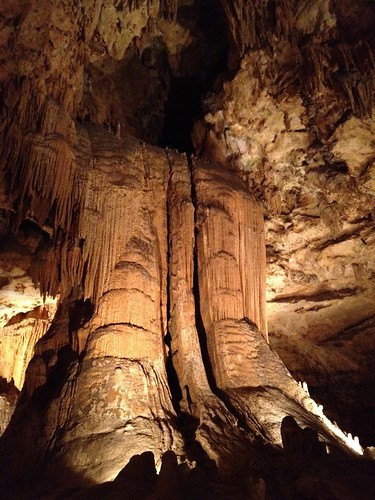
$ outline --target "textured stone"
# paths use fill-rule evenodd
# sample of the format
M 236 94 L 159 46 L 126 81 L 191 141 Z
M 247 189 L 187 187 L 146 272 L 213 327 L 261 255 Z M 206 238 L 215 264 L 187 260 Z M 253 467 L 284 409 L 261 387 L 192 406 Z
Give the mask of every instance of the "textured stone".
M 317 465 L 294 476 L 278 447 L 281 443 L 280 426 L 285 415 L 294 416 L 299 426 L 309 426 L 328 444 L 350 454 L 347 437 L 330 424 L 306 390 L 294 380 L 277 354 L 269 348 L 268 337 L 294 375 L 321 385 L 342 380 L 349 374 L 354 381 L 370 383 L 373 371 L 374 291 L 373 212 L 373 9 L 369 2 L 288 1 L 222 2 L 223 14 L 216 2 L 160 0 L 76 2 L 65 0 L 57 4 L 45 1 L 1 4 L 1 113 L 0 264 L 1 346 L 0 375 L 7 380 L 0 396 L 5 415 L 1 427 L 10 422 L 1 441 L 0 481 L 6 492 L 45 495 L 111 496 L 167 495 L 166 476 L 174 487 L 174 495 L 201 496 L 230 499 L 269 495 L 290 498 L 323 495 L 345 496 L 345 468 L 314 455 Z M 226 28 L 230 32 L 228 62 L 231 74 L 221 75 L 203 104 L 204 115 L 193 131 L 194 152 L 203 158 L 191 158 L 141 142 L 158 142 L 164 130 L 174 83 L 183 80 L 202 92 L 220 65 Z M 12 419 L 14 400 L 8 395 L 12 380 L 23 391 Z M 302 434 L 310 452 L 317 440 Z M 357 454 L 362 452 L 357 439 L 351 440 Z M 350 485 L 348 497 L 355 498 L 356 485 Z M 158 480 L 153 461 L 162 466 Z
M 206 99 L 206 117 L 194 128 L 193 137 L 196 149 L 202 154 L 239 171 L 264 208 L 267 250 L 267 312 L 270 341 L 296 376 L 315 384 L 329 376 L 338 377 L 353 370 L 359 378 L 364 377 L 371 354 L 362 357 L 359 337 L 352 335 L 350 342 L 345 334 L 346 327 L 355 328 L 361 323 L 366 324 L 374 315 L 373 286 L 374 262 L 371 247 L 373 228 L 373 134 L 372 104 L 373 44 L 365 41 L 368 24 L 356 8 L 340 4 L 329 7 L 327 2 L 298 2 L 292 10 L 290 2 L 271 3 L 258 1 L 254 7 L 224 2 L 232 33 L 242 57 L 240 67 L 232 80 L 224 83 L 222 90 Z M 371 20 L 373 12 L 364 1 L 363 6 Z M 336 40 L 331 46 L 327 39 Z M 357 34 L 350 39 L 352 30 Z M 353 26 L 363 26 L 362 31 Z

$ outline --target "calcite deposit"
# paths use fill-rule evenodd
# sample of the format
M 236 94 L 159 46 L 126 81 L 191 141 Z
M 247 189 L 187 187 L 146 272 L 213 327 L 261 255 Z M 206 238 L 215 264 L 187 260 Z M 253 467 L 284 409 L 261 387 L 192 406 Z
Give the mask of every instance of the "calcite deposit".
M 239 171 L 264 208 L 267 252 L 267 315 L 270 343 L 296 377 L 309 383 L 324 402 L 337 400 L 343 425 L 360 429 L 366 419 L 346 410 L 347 404 L 357 406 L 359 412 L 365 411 L 369 420 L 373 419 L 373 392 L 365 393 L 361 388 L 373 366 L 373 331 L 375 307 L 373 288 L 374 262 L 372 244 L 374 228 L 372 177 L 374 156 L 373 85 L 374 61 L 371 23 L 375 13 L 369 2 L 292 2 L 281 2 L 255 2 L 254 9 L 246 8 L 240 3 L 224 2 L 236 48 L 242 57 L 234 78 L 223 83 L 223 89 L 205 98 L 205 116 L 195 125 L 193 136 L 195 147 L 201 154 Z M 366 440 L 374 440 L 370 430 Z
M 370 1 L 240 0 L 34 1 L 0 2 L 0 116 L 0 489 L 6 498 L 203 498 L 373 498 L 371 447 L 375 438 L 372 426 L 374 399 L 374 196 L 375 126 L 373 121 L 375 8 Z

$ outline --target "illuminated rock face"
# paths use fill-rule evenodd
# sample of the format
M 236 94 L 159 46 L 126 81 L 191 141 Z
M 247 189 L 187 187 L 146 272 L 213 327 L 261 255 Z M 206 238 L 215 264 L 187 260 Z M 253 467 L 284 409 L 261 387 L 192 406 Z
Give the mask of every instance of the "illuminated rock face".
M 197 181 L 192 181 L 187 159 L 176 155 L 177 166 L 162 149 L 148 147 L 131 138 L 120 138 L 89 128 L 79 130 L 82 137 L 76 148 L 75 178 L 67 179 L 73 191 L 61 190 L 59 200 L 62 207 L 72 206 L 68 199 L 73 196 L 80 210 L 72 214 L 60 212 L 64 221 L 76 219 L 70 230 L 61 233 L 61 240 L 38 254 L 45 264 L 39 267 L 37 278 L 44 293 L 51 294 L 59 287 L 61 304 L 50 329 L 35 346 L 35 354 L 27 369 L 24 394 L 30 401 L 30 412 L 34 405 L 48 405 L 37 441 L 25 444 L 37 454 L 43 449 L 58 455 L 59 464 L 83 475 L 86 480 L 102 481 L 112 479 L 134 454 L 152 449 L 157 459 L 169 448 L 183 454 L 183 441 L 173 422 L 174 411 L 166 374 L 166 355 L 168 280 L 171 288 L 170 297 L 172 352 L 176 351 L 176 370 L 183 383 L 185 395 L 182 405 L 186 412 L 198 415 L 206 410 L 206 397 L 213 400 L 211 412 L 220 407 L 234 423 L 235 419 L 212 393 L 208 383 L 194 318 L 200 311 L 193 293 L 193 273 L 215 278 L 215 283 L 200 286 L 206 306 L 202 311 L 207 330 L 207 338 L 213 367 L 227 353 L 223 378 L 231 380 L 238 364 L 257 356 L 245 339 L 249 334 L 244 318 L 252 318 L 265 330 L 265 295 L 264 291 L 265 249 L 263 242 L 263 222 L 259 207 L 242 181 L 216 167 L 199 163 L 193 169 Z M 222 320 L 245 325 L 237 331 L 236 338 L 243 346 L 233 360 L 230 347 L 224 346 Z M 195 217 L 190 192 L 196 187 L 197 216 L 207 229 L 198 229 L 200 236 L 195 243 Z M 39 164 L 31 160 L 30 184 L 35 186 L 39 168 L 48 169 L 47 164 Z M 229 384 L 235 387 L 245 383 L 258 386 L 261 380 L 235 377 Z M 209 191 L 210 186 L 222 193 L 223 208 L 217 207 Z M 182 171 L 181 180 L 189 192 L 185 201 L 175 177 L 180 175 L 178 162 Z M 12 432 L 21 432 L 15 424 L 4 438 L 5 446 L 12 441 Z M 212 285 L 219 300 L 212 300 L 208 292 Z M 57 164 L 61 153 L 57 148 L 52 164 Z M 215 217 L 223 218 L 222 233 Z M 185 383 L 186 372 L 195 379 Z M 200 213 L 201 209 L 213 211 L 213 215 Z M 175 272 L 180 278 L 175 291 Z M 233 285 L 234 297 L 226 290 Z M 235 271 L 238 277 L 235 282 L 230 277 Z M 214 240 L 207 243 L 208 231 Z M 180 212 L 185 202 L 188 212 Z M 199 253 L 194 267 L 195 251 Z M 17 468 L 23 460 L 17 457 Z M 51 176 L 51 191 L 55 179 Z M 201 372 L 191 368 L 196 364 Z M 175 314 L 181 308 L 183 315 Z M 57 429 L 62 436 L 56 438 Z
M 373 251 L 374 215 L 373 169 L 374 163 L 374 106 L 373 102 L 374 46 L 371 24 L 374 20 L 374 8 L 369 2 L 328 2 L 323 0 L 310 2 L 255 2 L 254 8 L 244 8 L 244 3 L 224 2 L 236 51 L 242 56 L 234 78 L 224 83 L 222 89 L 206 99 L 204 105 L 205 115 L 195 126 L 193 134 L 195 147 L 203 155 L 239 171 L 264 208 L 267 249 L 267 317 L 270 343 L 297 379 L 306 380 L 324 402 L 335 401 L 340 409 L 335 419 L 359 430 L 365 424 L 369 445 L 375 437 L 365 421 L 373 419 L 373 405 L 362 402 L 372 399 L 374 347 L 373 340 L 375 311 L 374 292 L 375 255 Z M 352 414 L 345 409 L 349 406 L 358 407 Z M 358 417 L 361 410 L 367 411 L 367 417 Z
M 285 415 L 293 415 L 301 426 L 310 426 L 326 441 L 347 451 L 344 437 L 330 427 L 319 409 L 268 345 L 268 335 L 294 373 L 321 382 L 327 374 L 366 372 L 361 362 L 374 345 L 365 335 L 373 329 L 373 167 L 370 73 L 372 48 L 368 43 L 361 53 L 369 62 L 362 65 L 352 30 L 342 41 L 345 13 L 323 1 L 292 5 L 288 2 L 222 3 L 231 35 L 232 70 L 236 52 L 242 59 L 235 77 L 205 103 L 206 114 L 193 132 L 196 153 L 207 158 L 192 158 L 148 144 L 163 137 L 166 102 L 174 78 L 193 78 L 205 50 L 217 58 L 216 47 L 191 21 L 205 10 L 205 2 L 146 1 L 77 3 L 67 0 L 54 5 L 50 2 L 11 2 L 1 11 L 8 25 L 3 33 L 4 59 L 0 74 L 2 85 L 0 226 L 3 245 L 0 256 L 0 305 L 5 307 L 0 344 L 2 431 L 10 417 L 19 389 L 24 388 L 14 416 L 1 441 L 0 481 L 13 485 L 22 478 L 60 489 L 112 480 L 134 456 L 151 450 L 158 464 L 168 449 L 191 466 L 215 463 L 221 472 L 243 476 L 243 494 L 262 498 L 265 483 L 246 483 L 254 470 L 271 482 L 267 463 L 281 455 L 267 447 L 281 444 L 280 426 Z M 340 334 L 346 333 L 341 345 L 318 346 Z M 173 455 L 168 455 L 173 477 L 177 477 Z M 162 467 L 157 488 L 165 488 Z M 21 296 L 9 301 L 16 288 Z M 305 52 L 298 52 L 303 37 Z M 335 39 L 337 52 L 329 52 Z M 358 329 L 362 342 L 353 338 Z M 151 466 L 150 482 L 156 480 Z
M 24 400 L 4 436 L 2 445 L 8 456 L 6 468 L 10 476 L 33 471 L 33 466 L 45 452 L 51 456 L 46 471 L 52 482 L 63 483 L 73 471 L 84 484 L 112 480 L 133 455 L 151 450 L 158 461 L 166 450 L 173 449 L 181 458 L 186 454 L 182 432 L 178 427 L 176 411 L 198 420 L 197 438 L 207 455 L 224 469 L 236 469 L 229 458 L 238 452 L 246 460 L 250 438 L 259 433 L 272 443 L 280 442 L 279 423 L 286 412 L 293 411 L 305 422 L 311 421 L 329 437 L 330 432 L 310 412 L 312 408 L 306 393 L 291 377 L 278 357 L 270 351 L 266 339 L 265 302 L 265 252 L 263 219 L 260 207 L 236 173 L 203 161 L 190 162 L 183 156 L 145 145 L 132 137 L 118 138 L 89 126 L 79 130 L 80 139 L 75 148 L 74 178 L 67 179 L 73 191 L 60 190 L 60 206 L 71 207 L 71 196 L 79 209 L 71 214 L 57 211 L 63 221 L 52 220 L 52 226 L 60 228 L 60 239 L 43 248 L 37 255 L 45 264 L 38 267 L 37 279 L 45 295 L 61 289 L 60 304 L 49 331 L 36 343 L 34 356 L 27 368 L 23 396 Z M 182 395 L 181 401 L 171 398 L 166 369 L 168 330 L 170 338 L 170 361 L 174 366 Z M 32 172 L 23 167 L 31 186 L 36 186 L 40 168 L 49 167 L 31 160 Z M 34 417 L 20 428 L 21 416 L 29 413 Z M 63 222 L 75 220 L 72 225 L 63 232 Z M 262 386 L 274 392 L 274 397 L 262 393 Z M 239 419 L 247 429 L 236 427 Z M 53 162 L 58 164 L 59 149 Z

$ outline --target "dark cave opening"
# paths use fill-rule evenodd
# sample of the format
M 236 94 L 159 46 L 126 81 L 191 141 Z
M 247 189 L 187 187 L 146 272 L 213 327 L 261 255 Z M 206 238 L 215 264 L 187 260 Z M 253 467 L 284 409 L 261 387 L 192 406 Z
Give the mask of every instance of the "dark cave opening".
M 69 321 L 68 326 L 70 335 L 75 332 L 91 319 L 94 312 L 94 304 L 88 299 L 84 300 L 80 299 L 73 302 L 69 303 L 68 311 Z
M 204 99 L 207 94 L 215 89 L 219 89 L 224 75 L 228 75 L 228 55 L 230 46 L 227 20 L 220 2 L 213 0 L 198 0 L 190 5 L 180 5 L 177 14 L 177 20 L 179 24 L 190 31 L 192 36 L 192 41 L 181 54 L 178 68 L 170 69 L 171 78 L 167 100 L 164 107 L 164 120 L 158 144 L 162 147 L 168 147 L 190 155 L 194 152 L 191 136 L 194 122 L 201 117 Z
M 194 153 L 191 137 L 193 125 L 203 114 L 204 100 L 208 93 L 220 91 L 223 80 L 229 77 L 228 62 L 231 51 L 231 37 L 227 19 L 221 3 L 216 0 L 196 0 L 182 3 L 178 6 L 176 18 L 177 33 L 182 33 L 186 40 L 181 44 L 174 31 L 169 27 L 153 35 L 145 31 L 138 40 L 129 45 L 122 59 L 116 62 L 110 57 L 104 57 L 100 63 L 89 63 L 85 69 L 83 97 L 76 118 L 78 123 L 90 123 L 100 126 L 118 137 L 129 135 L 136 137 L 147 143 L 178 150 L 189 155 Z
M 45 229 L 44 229 L 36 222 L 30 219 L 25 219 L 21 221 L 21 222 L 15 235 L 16 240 L 26 249 L 32 254 L 34 254 L 45 244 L 50 240 L 50 236 Z
M 194 122 L 198 118 L 201 108 L 201 99 L 202 87 L 198 78 L 194 77 L 187 78 L 176 78 L 172 80 L 168 100 L 165 107 L 165 118 L 159 144 L 162 147 L 168 147 L 172 149 L 176 149 L 180 152 L 184 152 L 189 155 L 194 152 L 191 137 L 191 132 Z
M 336 381 L 327 381 L 324 385 L 318 386 L 311 385 L 309 388 L 311 395 L 315 400 L 324 406 L 325 413 L 330 420 L 336 421 L 340 428 L 346 432 L 350 432 L 354 435 L 359 437 L 360 444 L 365 447 L 372 446 L 375 441 L 375 432 L 373 424 L 375 420 L 375 386 L 373 380 L 366 381 L 356 380 L 352 377 L 349 379 L 343 379 Z

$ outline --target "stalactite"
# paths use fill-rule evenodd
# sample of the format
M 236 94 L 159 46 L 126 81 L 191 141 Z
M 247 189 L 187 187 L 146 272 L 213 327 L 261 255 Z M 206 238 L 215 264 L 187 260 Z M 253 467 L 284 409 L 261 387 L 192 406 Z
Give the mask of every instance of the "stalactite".
M 2 355 L 0 362 L 0 376 L 4 378 L 9 382 L 13 379 L 15 386 L 20 390 L 22 389 L 25 377 L 25 372 L 28 365 L 34 354 L 34 347 L 38 340 L 44 336 L 50 324 L 48 320 L 36 319 L 26 319 L 14 325 L 4 327 L 0 341 L 0 348 Z
M 51 206 L 55 210 L 53 225 L 56 234 L 59 227 L 66 231 L 70 231 L 72 220 L 72 195 L 75 177 L 76 165 L 75 154 L 67 141 L 63 139 L 64 135 L 69 135 L 74 126 L 71 119 L 66 119 L 66 124 L 56 125 L 65 113 L 56 113 L 56 104 L 49 100 L 50 105 L 46 106 L 41 113 L 43 117 L 43 128 L 49 133 L 46 135 L 36 132 L 23 135 L 21 130 L 25 125 L 27 128 L 27 120 L 19 125 L 14 125 L 12 129 L 3 131 L 3 169 L 8 172 L 9 184 L 13 199 L 17 200 L 19 210 L 14 224 L 16 229 L 22 220 L 28 216 L 34 217 L 41 226 L 45 224 L 47 217 L 51 215 Z M 35 116 L 33 120 L 37 121 Z
M 290 40 L 293 46 L 296 47 L 295 35 L 292 28 L 293 18 L 293 9 L 290 0 L 286 0 L 275 2 L 268 0 L 259 0 L 250 3 L 242 0 L 231 1 L 223 0 L 223 5 L 228 21 L 233 38 L 239 50 L 241 57 L 247 49 L 257 49 L 261 48 L 272 55 L 275 33 L 278 38 L 283 37 Z
M 59 273 L 60 259 L 60 249 L 59 245 L 53 245 L 51 244 L 43 251 L 42 256 L 34 261 L 30 271 L 31 276 L 35 285 L 39 287 L 41 294 L 44 298 L 48 295 L 55 297 L 58 295 L 61 289 L 60 286 L 61 282 Z
M 262 87 L 268 86 L 272 95 L 277 96 L 282 92 L 320 95 L 338 88 L 356 116 L 364 118 L 371 116 L 373 104 L 374 54 L 366 41 L 360 39 L 355 45 L 341 42 L 337 33 L 332 33 L 335 43 L 326 44 L 324 25 L 317 32 L 308 44 L 300 42 L 306 34 L 298 28 L 299 19 L 303 17 L 306 5 L 295 6 L 288 0 L 274 2 L 260 0 L 256 2 L 247 3 L 242 1 L 232 2 L 223 1 L 224 7 L 232 35 L 241 56 L 249 49 L 256 50 L 261 49 L 269 58 L 266 71 L 262 66 L 262 62 L 254 62 L 261 67 Z M 328 21 L 334 26 L 337 22 L 335 11 L 327 12 L 322 8 L 321 16 L 331 17 Z M 284 60 L 283 50 L 286 46 L 290 47 L 289 60 Z M 323 108 L 316 114 L 323 115 Z M 299 71 L 300 67 L 304 68 L 303 72 Z
M 170 21 L 175 21 L 177 13 L 178 4 L 178 0 L 160 0 L 160 2 L 159 15 L 165 19 L 169 20 Z
M 337 43 L 333 45 L 328 45 L 318 40 L 318 43 L 312 44 L 302 49 L 305 60 L 304 65 L 306 68 L 306 82 L 312 94 L 321 93 L 326 88 L 338 88 L 347 99 L 349 104 L 355 115 L 364 118 L 372 115 L 373 101 L 372 93 L 373 85 L 373 76 L 375 68 L 373 53 L 366 43 L 362 41 L 353 46 L 345 43 Z
M 140 8 L 140 6 L 141 0 L 128 0 L 127 2 L 128 4 L 129 12 L 131 12 Z

